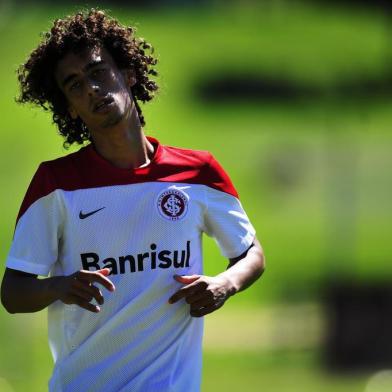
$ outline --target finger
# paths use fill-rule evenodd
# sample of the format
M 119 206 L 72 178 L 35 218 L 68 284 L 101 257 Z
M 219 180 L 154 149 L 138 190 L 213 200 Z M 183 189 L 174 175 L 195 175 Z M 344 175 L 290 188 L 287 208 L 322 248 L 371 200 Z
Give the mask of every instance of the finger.
M 99 306 L 91 304 L 92 303 L 87 302 L 76 296 L 72 295 L 72 300 L 73 304 L 78 305 L 78 306 L 94 313 L 98 313 L 101 310 Z
M 78 306 L 94 313 L 96 313 L 100 312 L 101 308 L 99 306 L 91 304 L 92 303 L 82 301 L 76 304 L 78 305 Z
M 190 276 L 184 275 L 174 275 L 173 277 L 177 282 L 185 284 L 189 284 L 194 282 L 195 281 L 200 278 L 200 275 L 188 275 Z
M 201 286 L 197 285 L 192 284 L 192 285 L 185 286 L 180 289 L 171 296 L 168 301 L 171 305 L 172 304 L 178 301 L 182 298 L 184 298 L 188 296 L 191 296 L 197 292 L 201 290 Z
M 190 315 L 193 317 L 201 317 L 207 314 L 211 313 L 217 309 L 217 307 L 213 306 L 208 306 L 210 307 L 206 307 L 196 310 L 192 310 L 190 311 Z
M 214 301 L 210 298 L 206 297 L 203 298 L 190 304 L 190 309 L 193 310 L 197 310 L 202 308 L 205 307 L 213 306 L 214 305 Z
M 104 303 L 104 299 L 102 293 L 97 287 L 93 286 L 84 286 L 80 287 L 73 287 L 72 290 L 73 293 L 78 293 L 79 296 L 85 299 L 89 302 L 94 298 L 98 303 L 102 305 Z
M 193 293 L 185 298 L 185 300 L 188 304 L 192 304 L 200 300 L 204 299 L 209 300 L 211 299 L 211 295 L 207 292 L 205 290 L 201 290 Z
M 192 296 L 194 294 L 203 290 L 208 286 L 207 282 L 206 282 L 202 280 L 196 280 L 196 281 L 181 288 L 170 297 L 168 301 L 170 303 L 174 303 L 183 298 L 188 296 Z
M 89 293 L 79 288 L 75 287 L 73 287 L 70 292 L 73 296 L 78 297 L 76 298 L 80 301 L 81 300 L 89 302 L 91 302 L 94 297 Z
M 107 289 L 110 291 L 114 291 L 115 287 L 113 283 L 106 277 L 100 273 L 97 273 L 97 271 L 93 271 L 79 270 L 77 274 L 77 278 L 81 280 L 88 281 L 89 283 L 96 282 L 101 284 Z
M 105 276 L 106 276 L 110 275 L 111 271 L 109 268 L 104 268 L 102 269 L 96 271 L 96 272 L 101 274 Z
M 98 303 L 103 304 L 104 302 L 104 298 L 102 293 L 100 289 L 93 285 L 86 285 L 85 281 L 75 280 L 74 285 L 74 287 L 76 287 L 81 290 L 82 290 L 90 295 L 95 298 Z

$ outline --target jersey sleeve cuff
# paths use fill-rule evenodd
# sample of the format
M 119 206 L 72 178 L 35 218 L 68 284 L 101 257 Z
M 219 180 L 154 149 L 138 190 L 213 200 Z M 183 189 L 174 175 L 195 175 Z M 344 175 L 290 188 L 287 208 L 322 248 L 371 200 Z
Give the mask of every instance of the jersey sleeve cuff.
M 255 239 L 255 232 L 248 232 L 248 234 L 241 241 L 239 245 L 236 249 L 228 251 L 223 251 L 222 253 L 224 257 L 231 259 L 231 258 L 235 258 L 241 256 L 244 252 L 248 250 L 249 248 L 253 243 Z
M 29 273 L 34 274 L 45 276 L 48 276 L 50 269 L 48 266 L 35 263 L 33 263 L 23 260 L 17 259 L 13 257 L 8 257 L 7 261 L 6 262 L 6 267 L 17 270 Z

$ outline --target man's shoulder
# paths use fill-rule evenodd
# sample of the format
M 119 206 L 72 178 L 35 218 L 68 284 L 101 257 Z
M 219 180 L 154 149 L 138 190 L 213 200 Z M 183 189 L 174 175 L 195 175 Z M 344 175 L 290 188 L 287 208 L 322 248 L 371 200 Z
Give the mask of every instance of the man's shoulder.
M 59 158 L 42 162 L 36 171 L 30 183 L 18 214 L 17 221 L 29 208 L 33 204 L 37 201 L 51 194 L 59 188 L 67 189 L 69 187 L 69 183 L 73 180 L 77 171 L 74 167 L 74 163 L 83 152 L 82 149 L 78 151 Z
M 174 164 L 176 163 L 180 164 L 184 163 L 194 166 L 207 166 L 211 163 L 212 155 L 209 151 L 203 150 L 199 150 L 181 147 L 167 145 L 163 145 L 162 148 L 163 152 L 161 155 L 162 161 L 169 161 Z
M 43 161 L 40 165 L 42 167 L 47 170 L 51 171 L 54 170 L 58 170 L 62 168 L 69 168 L 73 166 L 78 163 L 85 153 L 86 151 L 87 146 L 80 148 L 79 150 L 57 158 L 50 160 Z
M 87 164 L 84 158 L 87 147 L 83 147 L 79 150 L 54 159 L 41 162 L 36 172 L 32 182 L 34 184 L 40 189 L 42 194 L 48 194 L 58 189 L 69 190 L 77 189 L 82 186 L 83 181 L 81 176 L 82 170 Z
M 196 184 L 202 184 L 220 191 L 222 191 L 238 198 L 238 194 L 226 172 L 212 154 L 208 151 L 183 148 L 168 146 L 163 146 L 163 152 L 160 157 L 159 163 L 167 172 L 167 167 L 171 167 L 173 174 L 170 178 L 179 182 L 188 182 Z

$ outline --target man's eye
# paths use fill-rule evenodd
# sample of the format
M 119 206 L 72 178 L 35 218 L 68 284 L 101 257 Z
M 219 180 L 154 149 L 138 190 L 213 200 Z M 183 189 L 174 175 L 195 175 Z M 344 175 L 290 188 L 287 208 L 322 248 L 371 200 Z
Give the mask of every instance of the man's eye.
M 73 91 L 74 91 L 80 88 L 81 84 L 80 82 L 75 82 L 70 85 L 70 90 Z

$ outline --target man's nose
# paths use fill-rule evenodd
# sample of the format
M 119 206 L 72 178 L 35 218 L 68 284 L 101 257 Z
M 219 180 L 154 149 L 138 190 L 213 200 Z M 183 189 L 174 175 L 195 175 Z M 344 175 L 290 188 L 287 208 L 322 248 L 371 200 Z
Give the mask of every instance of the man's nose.
M 88 88 L 88 93 L 89 95 L 93 95 L 97 94 L 100 90 L 100 86 L 99 85 L 96 81 L 92 80 L 89 80 L 87 84 Z

